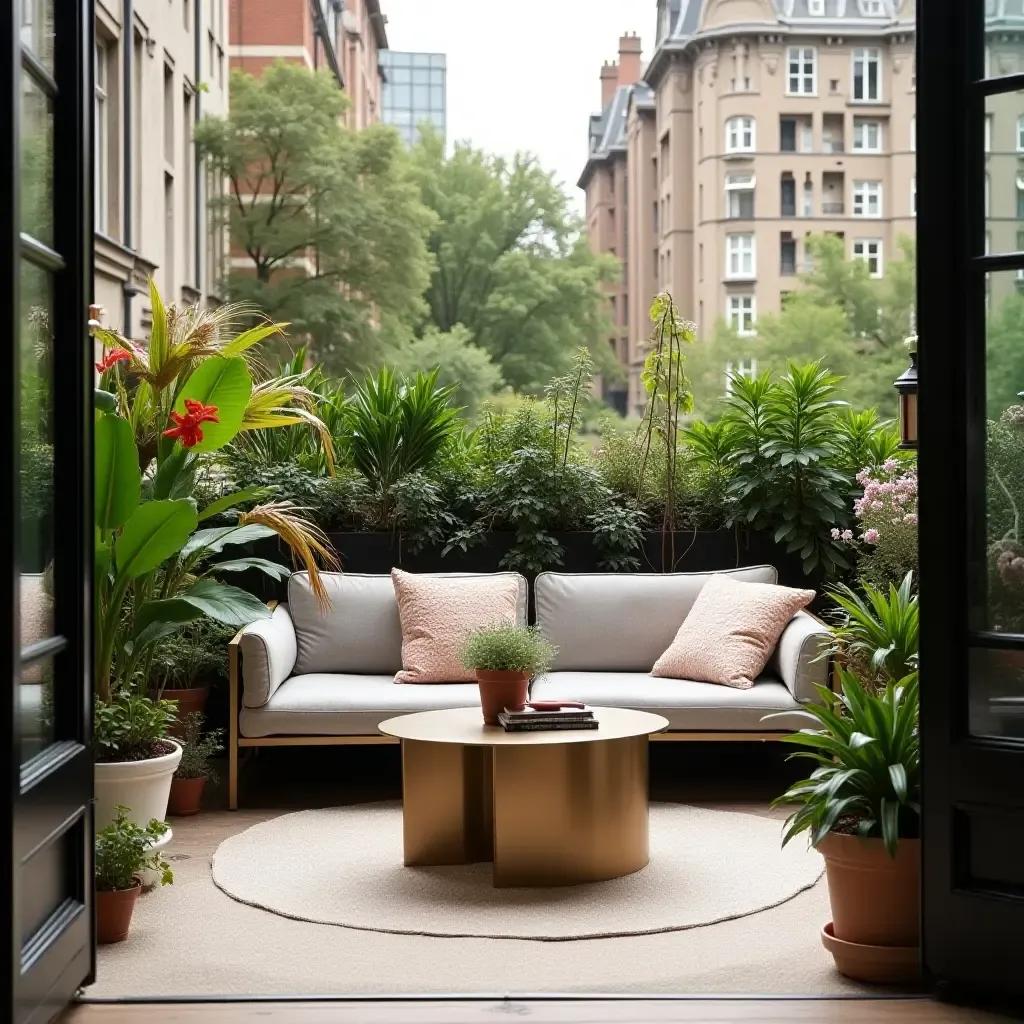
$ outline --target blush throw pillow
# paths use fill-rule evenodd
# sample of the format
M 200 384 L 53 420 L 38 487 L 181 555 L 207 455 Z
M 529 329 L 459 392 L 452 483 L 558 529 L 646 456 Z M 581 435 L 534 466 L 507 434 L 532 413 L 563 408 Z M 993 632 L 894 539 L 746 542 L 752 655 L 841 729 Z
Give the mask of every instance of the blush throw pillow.
M 397 600 L 402 632 L 402 669 L 395 677 L 395 683 L 443 683 L 473 681 L 476 677 L 474 671 L 464 668 L 459 659 L 460 646 L 468 633 L 487 626 L 517 622 L 518 578 L 510 575 L 490 577 L 436 577 L 408 573 L 394 568 L 391 574 Z
M 769 584 L 740 582 L 729 576 L 715 574 L 705 584 L 669 647 L 656 662 L 652 670 L 652 676 L 718 683 L 742 689 L 750 688 L 767 664 L 784 629 L 795 614 L 813 600 L 816 592 Z

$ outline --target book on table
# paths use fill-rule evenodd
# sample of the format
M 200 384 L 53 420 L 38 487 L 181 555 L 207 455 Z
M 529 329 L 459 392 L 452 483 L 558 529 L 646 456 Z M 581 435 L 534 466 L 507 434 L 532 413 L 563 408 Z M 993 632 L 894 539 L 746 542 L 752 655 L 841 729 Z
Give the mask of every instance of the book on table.
M 598 723 L 592 709 L 583 704 L 572 702 L 532 702 L 521 708 L 507 708 L 499 714 L 499 721 L 506 731 L 521 731 L 569 729 L 597 729 Z

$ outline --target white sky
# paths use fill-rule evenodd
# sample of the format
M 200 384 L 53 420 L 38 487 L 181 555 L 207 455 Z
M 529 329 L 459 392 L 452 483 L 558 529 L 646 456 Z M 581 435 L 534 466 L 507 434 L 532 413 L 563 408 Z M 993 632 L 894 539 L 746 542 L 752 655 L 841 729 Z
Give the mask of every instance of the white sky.
M 386 17 L 389 46 L 397 50 L 447 53 L 448 141 L 468 140 L 478 148 L 508 156 L 518 150 L 530 150 L 565 183 L 582 213 L 584 196 L 575 186 L 587 158 L 587 118 L 600 107 L 599 71 L 604 60 L 616 58 L 620 34 L 638 32 L 644 45 L 643 62 L 650 57 L 656 20 L 656 0 L 380 0 Z

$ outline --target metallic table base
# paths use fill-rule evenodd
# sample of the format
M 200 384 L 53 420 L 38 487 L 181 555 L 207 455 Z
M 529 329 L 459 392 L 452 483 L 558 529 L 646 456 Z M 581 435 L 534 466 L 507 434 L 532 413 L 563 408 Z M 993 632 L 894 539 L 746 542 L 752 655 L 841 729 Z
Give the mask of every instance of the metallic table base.
M 617 878 L 643 868 L 649 861 L 647 735 L 602 741 L 489 747 L 402 739 L 404 860 L 408 867 L 492 861 L 495 887 L 569 885 Z

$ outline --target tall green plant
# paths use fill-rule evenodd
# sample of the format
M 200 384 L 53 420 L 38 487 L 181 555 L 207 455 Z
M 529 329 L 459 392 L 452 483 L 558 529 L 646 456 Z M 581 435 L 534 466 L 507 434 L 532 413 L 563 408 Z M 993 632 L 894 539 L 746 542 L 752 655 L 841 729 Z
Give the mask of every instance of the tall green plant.
M 784 737 L 782 741 L 807 748 L 791 757 L 810 759 L 818 765 L 808 779 L 797 783 L 773 803 L 801 805 L 786 822 L 783 844 L 809 830 L 811 844 L 817 846 L 831 830 L 849 820 L 857 835 L 882 838 L 890 855 L 894 857 L 899 838 L 913 838 L 919 834 L 920 802 L 920 761 L 918 723 L 918 678 L 916 672 L 898 681 L 890 680 L 880 694 L 864 688 L 855 676 L 842 671 L 842 693 L 838 697 L 825 687 L 817 687 L 822 704 L 807 704 L 804 711 L 821 726 Z
M 846 405 L 836 397 L 839 379 L 815 363 L 800 367 L 791 363 L 785 377 L 774 379 L 769 372 L 750 380 L 738 374 L 732 375 L 726 420 L 730 424 L 733 447 L 729 456 L 734 471 L 728 488 L 737 505 L 728 522 L 773 531 L 775 540 L 800 556 L 805 574 L 820 568 L 832 575 L 850 566 L 840 547 L 832 540 L 831 530 L 849 523 L 852 477 L 841 469 L 841 441 L 837 426 L 839 412 Z
M 359 385 L 346 408 L 346 422 L 349 450 L 354 466 L 369 482 L 378 503 L 380 525 L 389 525 L 394 502 L 392 487 L 405 475 L 430 467 L 439 457 L 446 444 L 463 428 L 458 411 L 448 405 L 455 387 L 436 387 L 437 371 L 427 374 L 419 373 L 410 381 L 400 380 L 388 367 L 384 367 L 374 376 L 368 377 Z
M 919 643 L 919 621 L 918 596 L 913 591 L 913 572 L 908 572 L 898 588 L 891 583 L 887 590 L 865 584 L 863 596 L 844 583 L 832 588 L 831 595 L 839 608 L 840 622 L 833 630 L 834 642 L 832 653 L 851 668 L 858 670 L 862 677 L 882 684 L 905 677 L 917 668 Z

